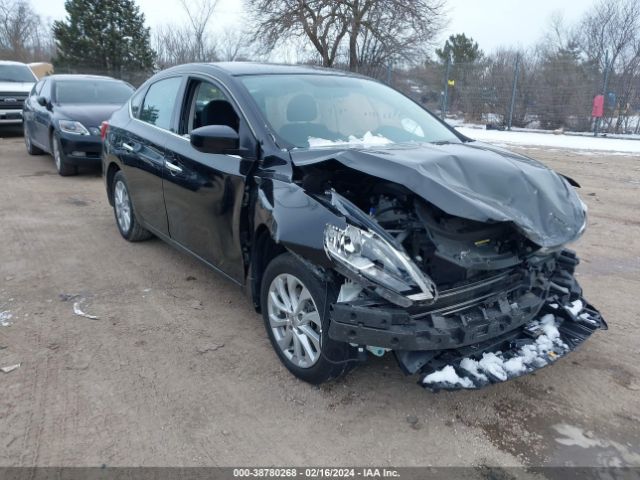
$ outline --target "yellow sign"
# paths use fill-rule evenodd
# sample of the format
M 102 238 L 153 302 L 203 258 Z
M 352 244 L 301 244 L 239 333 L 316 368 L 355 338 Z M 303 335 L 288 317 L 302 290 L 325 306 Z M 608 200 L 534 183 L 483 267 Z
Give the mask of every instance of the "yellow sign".
M 448 86 L 452 86 L 451 87 L 455 86 L 455 80 L 448 80 Z

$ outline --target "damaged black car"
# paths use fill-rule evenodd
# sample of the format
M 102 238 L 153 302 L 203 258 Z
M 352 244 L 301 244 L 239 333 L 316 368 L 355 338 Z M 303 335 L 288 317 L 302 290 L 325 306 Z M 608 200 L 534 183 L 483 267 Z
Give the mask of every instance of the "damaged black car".
M 245 63 L 189 64 L 166 70 L 149 79 L 103 127 L 103 169 L 108 197 L 121 235 L 131 242 L 156 236 L 190 254 L 244 288 L 264 320 L 267 333 L 280 360 L 298 378 L 316 384 L 341 376 L 371 355 L 394 355 L 404 373 L 419 375 L 419 384 L 432 390 L 477 388 L 523 375 L 561 358 L 606 324 L 597 310 L 585 300 L 574 274 L 579 259 L 567 246 L 581 236 L 587 224 L 587 208 L 576 193 L 577 183 L 530 158 L 466 138 L 419 105 L 390 87 L 364 77 L 327 69 Z

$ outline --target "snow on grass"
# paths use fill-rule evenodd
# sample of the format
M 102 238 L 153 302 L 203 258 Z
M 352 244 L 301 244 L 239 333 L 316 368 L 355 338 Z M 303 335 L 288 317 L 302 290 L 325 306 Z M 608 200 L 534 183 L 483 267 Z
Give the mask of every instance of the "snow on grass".
M 456 126 L 458 131 L 468 137 L 480 141 L 490 143 L 501 143 L 515 145 L 538 146 L 577 150 L 619 152 L 629 155 L 640 155 L 640 140 L 571 135 L 556 135 L 548 133 L 513 131 L 487 130 L 465 126 Z
M 363 138 L 358 138 L 352 135 L 348 136 L 348 140 L 340 140 L 334 141 L 326 139 L 311 137 L 308 138 L 309 148 L 336 146 L 364 146 L 362 147 L 387 145 L 394 142 L 381 135 L 374 135 L 369 131 L 364 134 Z

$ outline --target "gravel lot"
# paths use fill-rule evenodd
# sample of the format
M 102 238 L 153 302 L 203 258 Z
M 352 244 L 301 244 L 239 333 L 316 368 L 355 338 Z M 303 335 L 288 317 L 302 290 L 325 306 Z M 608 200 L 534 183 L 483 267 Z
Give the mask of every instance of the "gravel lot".
M 583 260 L 578 273 L 588 299 L 602 310 L 611 330 L 597 333 L 578 351 L 536 374 L 479 391 L 430 393 L 416 386 L 417 377 L 404 377 L 391 356 L 371 360 L 341 381 L 315 388 L 294 379 L 280 364 L 269 343 L 261 320 L 239 289 L 159 240 L 130 245 L 119 236 L 99 173 L 89 172 L 68 179 L 57 176 L 50 156 L 27 156 L 21 136 L 0 138 L 0 311 L 11 311 L 10 326 L 0 326 L 0 367 L 20 363 L 18 370 L 0 374 L 0 466 L 114 466 L 325 465 L 466 466 L 575 465 L 640 466 L 640 331 L 640 158 L 620 155 L 574 153 L 562 150 L 520 149 L 583 184 L 581 195 L 590 208 L 590 227 L 576 247 Z M 87 313 L 100 317 L 94 320 L 73 314 L 74 301 Z

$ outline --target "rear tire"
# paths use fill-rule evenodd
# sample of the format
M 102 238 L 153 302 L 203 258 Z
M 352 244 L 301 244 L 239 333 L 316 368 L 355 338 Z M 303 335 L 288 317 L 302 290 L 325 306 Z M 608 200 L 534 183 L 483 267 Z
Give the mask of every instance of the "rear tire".
M 117 226 L 123 238 L 131 242 L 137 242 L 146 240 L 152 237 L 152 233 L 140 225 L 139 221 L 136 217 L 128 187 L 124 174 L 119 170 L 114 176 L 112 183 L 112 188 L 113 208 Z
M 31 155 L 41 155 L 45 152 L 43 150 L 33 145 L 26 122 L 23 121 L 23 134 L 26 148 L 27 152 Z
M 267 267 L 262 279 L 261 290 L 261 308 L 266 330 L 275 351 L 286 368 L 296 377 L 306 382 L 317 385 L 345 374 L 355 366 L 356 362 L 355 348 L 346 343 L 332 340 L 327 334 L 330 322 L 329 313 L 329 306 L 338 297 L 334 287 L 319 279 L 308 267 L 289 253 L 284 253 L 272 260 Z
M 70 164 L 65 155 L 62 148 L 60 140 L 57 133 L 54 132 L 51 136 L 51 149 L 54 160 L 55 165 L 58 172 L 60 176 L 72 176 L 77 175 L 78 169 L 76 165 Z

